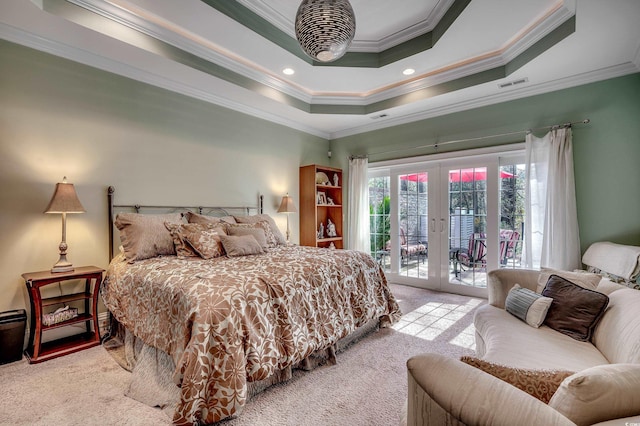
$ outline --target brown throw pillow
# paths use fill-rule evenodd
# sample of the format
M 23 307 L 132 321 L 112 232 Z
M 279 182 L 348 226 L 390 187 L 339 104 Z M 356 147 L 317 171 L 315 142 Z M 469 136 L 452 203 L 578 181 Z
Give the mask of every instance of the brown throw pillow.
M 473 357 L 467 356 L 463 356 L 460 361 L 479 369 L 512 385 L 547 404 L 565 378 L 570 376 L 575 373 L 569 371 L 555 370 L 529 370 L 499 365 Z
M 176 223 L 182 222 L 181 213 L 152 215 L 133 213 L 119 213 L 114 222 L 120 233 L 120 238 L 125 254 L 126 260 L 131 263 L 137 260 L 141 260 L 162 255 L 176 255 L 173 239 L 169 231 L 165 226 L 165 222 Z
M 233 216 L 226 216 L 220 217 L 210 216 L 199 214 L 189 211 L 183 214 L 189 223 L 209 224 L 232 223 L 236 223 L 236 222 Z
M 254 236 L 263 249 L 263 251 L 267 251 L 269 247 L 274 247 L 269 245 L 266 235 L 266 230 L 270 230 L 268 223 L 266 221 L 262 221 L 254 224 L 243 224 L 227 225 L 226 230 L 227 235 L 232 235 L 236 236 L 243 235 L 250 235 Z
M 272 247 L 278 245 L 286 245 L 286 240 L 277 226 L 273 218 L 267 214 L 256 214 L 258 215 L 242 216 L 234 216 L 237 223 L 255 223 L 261 221 L 267 221 L 269 225 L 273 234 L 273 240 L 270 240 L 269 235 L 267 235 L 268 242 Z
M 593 290 L 586 289 L 558 275 L 551 275 L 541 295 L 553 299 L 543 323 L 553 329 L 580 341 L 590 341 L 596 326 L 602 317 L 609 301 L 608 296 Z
M 252 235 L 230 236 L 221 235 L 220 238 L 227 256 L 232 257 L 265 253 L 259 243 Z

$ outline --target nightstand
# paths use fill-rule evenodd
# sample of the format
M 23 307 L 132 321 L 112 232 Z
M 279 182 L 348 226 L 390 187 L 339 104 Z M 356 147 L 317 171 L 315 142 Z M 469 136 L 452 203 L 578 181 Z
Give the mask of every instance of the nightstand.
M 99 345 L 100 339 L 97 308 L 98 304 L 98 295 L 104 269 L 92 266 L 78 267 L 72 271 L 61 273 L 53 273 L 49 271 L 34 272 L 22 274 L 30 296 L 31 313 L 29 345 L 25 353 L 30 363 L 37 363 Z M 75 317 L 61 322 L 49 325 L 43 325 L 43 308 L 48 306 L 63 305 L 74 301 L 83 301 L 84 310 Z M 84 291 L 50 298 L 41 298 L 41 288 L 55 283 L 62 285 L 64 281 L 85 280 Z M 43 343 L 42 338 L 43 331 L 51 330 L 84 322 L 86 332 Z

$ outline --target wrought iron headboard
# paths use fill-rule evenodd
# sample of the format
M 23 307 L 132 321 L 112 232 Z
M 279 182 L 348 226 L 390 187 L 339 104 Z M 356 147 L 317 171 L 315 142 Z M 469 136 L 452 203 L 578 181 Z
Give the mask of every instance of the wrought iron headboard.
M 263 195 L 258 195 L 258 204 L 251 206 L 231 206 L 227 207 L 221 206 L 199 206 L 195 207 L 185 206 L 142 205 L 141 204 L 125 205 L 120 205 L 114 204 L 114 198 L 115 188 L 110 185 L 107 190 L 108 205 L 109 253 L 109 262 L 113 259 L 114 255 L 115 241 L 116 235 L 114 221 L 117 212 L 126 211 L 138 213 L 148 212 L 153 213 L 192 212 L 205 215 L 216 216 L 243 215 L 249 215 L 253 213 L 263 213 Z

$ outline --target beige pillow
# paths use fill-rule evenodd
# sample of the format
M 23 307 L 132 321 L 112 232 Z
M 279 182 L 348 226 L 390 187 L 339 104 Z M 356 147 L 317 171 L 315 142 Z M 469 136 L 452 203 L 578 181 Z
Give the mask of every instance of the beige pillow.
M 184 215 L 188 223 L 210 224 L 231 223 L 236 223 L 236 222 L 233 216 L 226 216 L 220 217 L 210 216 L 199 214 L 189 211 L 184 214 Z
M 248 235 L 252 235 L 260 245 L 263 251 L 267 251 L 269 247 L 267 241 L 264 229 L 263 229 L 257 224 L 243 224 L 241 225 L 229 225 L 226 227 L 227 235 L 236 236 Z
M 584 271 L 580 271 L 576 272 L 559 270 L 542 267 L 538 280 L 537 293 L 542 293 L 550 276 L 553 275 L 557 275 L 582 287 L 592 290 L 596 289 L 602 277 L 597 274 Z
M 137 260 L 141 260 L 162 255 L 176 255 L 173 238 L 165 225 L 165 222 L 174 223 L 178 223 L 182 222 L 181 213 L 152 215 L 133 213 L 119 213 L 114 222 L 120 233 L 120 238 L 127 261 L 131 263 Z
M 220 237 L 225 234 L 224 226 L 218 225 L 186 224 L 183 232 L 184 238 L 188 244 L 193 248 L 198 255 L 204 259 L 209 259 L 222 256 L 224 253 L 224 249 Z
M 608 420 L 640 415 L 640 364 L 608 364 L 588 368 L 573 375 L 564 380 L 548 404 L 579 426 L 588 425 Z
M 512 385 L 547 404 L 564 379 L 575 373 L 569 371 L 555 370 L 529 370 L 499 365 L 478 358 L 467 356 L 463 356 L 460 361 L 479 369 Z
M 269 241 L 269 236 L 268 241 L 270 246 L 281 245 L 286 245 L 286 240 L 277 226 L 273 218 L 267 214 L 256 214 L 258 215 L 244 216 L 234 216 L 237 223 L 255 223 L 261 221 L 267 221 L 273 233 L 273 241 Z
M 220 235 L 220 238 L 227 256 L 232 257 L 265 253 L 259 243 L 252 235 L 230 236 Z

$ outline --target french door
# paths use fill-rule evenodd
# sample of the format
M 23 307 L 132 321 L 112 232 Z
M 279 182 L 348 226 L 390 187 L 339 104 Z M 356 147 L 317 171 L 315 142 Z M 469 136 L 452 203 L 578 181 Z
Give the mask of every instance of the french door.
M 456 159 L 390 168 L 378 176 L 371 175 L 370 185 L 372 253 L 382 265 L 391 281 L 431 289 L 475 296 L 486 297 L 486 271 L 507 266 L 507 253 L 515 255 L 517 240 L 521 233 L 501 228 L 502 217 L 506 215 L 502 206 L 504 202 L 503 181 L 516 178 L 513 168 L 501 167 L 499 156 L 488 156 L 480 159 Z

